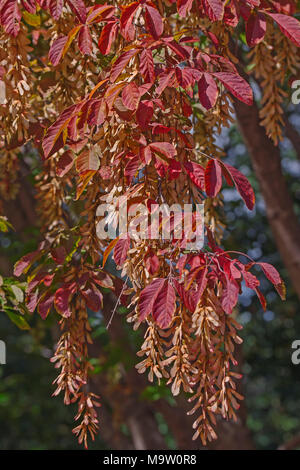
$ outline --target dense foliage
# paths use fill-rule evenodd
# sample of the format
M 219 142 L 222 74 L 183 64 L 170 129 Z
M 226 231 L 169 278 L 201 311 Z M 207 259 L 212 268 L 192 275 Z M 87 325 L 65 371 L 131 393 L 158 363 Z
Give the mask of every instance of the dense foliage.
M 86 446 L 88 431 L 93 438 L 98 429 L 98 396 L 89 391 L 87 382 L 92 366 L 88 356 L 88 346 L 92 341 L 88 311 L 100 312 L 107 289 L 115 291 L 119 301 L 129 308 L 128 320 L 135 328 L 147 326 L 139 356 L 144 357 L 137 367 L 140 373 L 147 371 L 149 380 L 165 378 L 175 396 L 182 389 L 192 397 L 193 407 L 189 414 L 196 414 L 194 438 L 200 437 L 203 444 L 215 438 L 216 415 L 235 419 L 241 396 L 235 388 L 239 374 L 231 369 L 237 364 L 234 344 L 242 343 L 238 333 L 242 326 L 235 319 L 234 311 L 243 286 L 254 291 L 266 310 L 266 301 L 254 270 L 258 266 L 284 299 L 285 289 L 278 272 L 271 264 L 240 255 L 238 246 L 227 252 L 220 247 L 224 226 L 219 215 L 223 202 L 221 191 L 223 184 L 235 187 L 249 210 L 253 209 L 255 201 L 253 189 L 245 176 L 228 162 L 215 140 L 215 133 L 232 124 L 235 99 L 252 106 L 254 93 L 246 79 L 251 72 L 263 89 L 260 116 L 267 134 L 276 144 L 281 137 L 282 109 L 286 83 L 298 66 L 297 48 L 300 44 L 300 24 L 294 17 L 295 1 L 225 1 L 220 0 L 186 1 L 139 1 L 124 5 L 114 2 L 102 5 L 81 1 L 21 1 L 3 0 L 0 15 L 2 27 L 0 52 L 2 164 L 1 190 L 7 197 L 15 195 L 14 175 L 20 162 L 17 157 L 18 149 L 25 144 L 32 149 L 31 162 L 43 158 L 43 169 L 36 179 L 37 199 L 43 238 L 36 250 L 22 257 L 15 265 L 15 276 L 28 273 L 26 285 L 5 278 L 1 294 L 3 308 L 18 325 L 25 328 L 24 310 L 35 311 L 44 319 L 54 310 L 58 313 L 61 335 L 52 361 L 59 370 L 55 395 L 63 391 L 65 404 L 77 402 L 79 423 L 73 431 Z M 139 225 L 139 216 L 129 210 L 142 202 L 152 214 L 159 204 L 205 203 L 206 244 L 202 250 L 187 252 L 188 232 L 178 239 L 174 230 L 171 240 L 157 239 L 149 240 L 117 237 L 111 241 L 97 237 L 98 205 L 126 195 L 129 215 L 135 225 Z M 121 280 L 106 264 L 113 250 L 115 263 L 121 270 Z M 27 296 L 25 308 L 22 288 Z

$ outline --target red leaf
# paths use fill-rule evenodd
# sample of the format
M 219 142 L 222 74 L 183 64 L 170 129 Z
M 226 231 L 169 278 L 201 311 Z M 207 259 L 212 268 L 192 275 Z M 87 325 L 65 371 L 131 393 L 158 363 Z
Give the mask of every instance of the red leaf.
M 0 20 L 1 18 L 1 23 L 7 33 L 15 37 L 18 35 L 20 29 L 21 13 L 19 9 L 17 0 L 7 0 L 2 3 L 1 9 L 1 13 Z
M 123 53 L 116 61 L 113 65 L 111 69 L 111 73 L 110 76 L 111 82 L 115 82 L 116 80 L 123 71 L 129 62 L 131 58 L 135 56 L 137 54 L 138 50 L 139 49 L 132 49 Z
M 255 202 L 255 195 L 253 189 L 248 180 L 240 171 L 233 167 L 220 161 L 224 175 L 227 179 L 231 178 L 235 185 L 239 193 L 243 199 L 248 209 L 251 210 L 253 209 Z
M 266 31 L 267 24 L 266 21 L 265 16 L 263 13 L 259 12 L 256 14 L 251 14 L 247 22 L 246 23 L 246 36 L 247 42 L 250 47 L 252 47 L 256 45 L 262 41 L 265 35 Z
M 218 96 L 218 88 L 215 81 L 212 76 L 208 73 L 203 73 L 202 77 L 201 78 L 198 83 L 198 90 L 199 98 L 200 102 L 204 108 L 208 110 L 212 108 L 215 104 Z
M 66 45 L 68 40 L 68 36 L 61 36 L 53 41 L 49 51 L 49 59 L 54 66 L 57 66 L 61 59 L 64 51 L 65 45 Z
M 71 299 L 72 291 L 70 288 L 66 287 L 61 287 L 56 291 L 54 300 L 54 304 L 57 311 L 61 315 L 66 318 L 70 317 L 72 313 L 69 304 Z
M 47 317 L 53 304 L 54 300 L 54 294 L 47 292 L 49 293 L 44 294 L 39 302 L 38 307 L 38 312 L 43 320 L 45 320 Z M 33 306 L 34 305 L 30 306 L 33 307 Z
M 85 5 L 83 0 L 67 0 L 67 2 L 71 9 L 75 14 L 80 21 L 81 23 L 85 23 L 87 18 L 87 13 Z
M 217 21 L 222 19 L 223 18 L 224 10 L 224 3 L 220 0 L 203 0 L 204 7 L 208 16 L 211 21 Z
M 108 54 L 110 52 L 112 43 L 115 40 L 118 29 L 118 25 L 117 23 L 112 21 L 107 23 L 102 30 L 100 35 L 98 44 L 100 52 L 104 55 Z
M 219 79 L 228 90 L 237 98 L 243 102 L 248 105 L 253 105 L 253 94 L 252 90 L 250 86 L 242 77 L 237 74 L 229 72 L 216 72 L 211 74 Z
M 176 300 L 176 296 L 175 291 L 172 285 L 166 280 L 163 286 L 160 290 L 154 302 L 152 315 L 157 324 L 162 328 L 167 328 L 170 324 L 172 320 L 173 316 L 175 312 Z
M 92 288 L 90 287 L 86 288 L 88 289 L 81 290 L 81 292 L 84 297 L 86 301 L 86 304 L 88 308 L 95 312 L 97 312 L 101 309 L 102 305 L 103 299 L 102 293 L 93 285 Z
M 26 273 L 27 270 L 30 266 L 38 257 L 42 255 L 42 253 L 38 251 L 35 251 L 25 255 L 19 260 L 15 263 L 14 270 L 14 275 L 18 277 L 23 273 Z
M 235 281 L 231 281 L 227 280 L 227 283 L 222 295 L 222 307 L 227 314 L 231 314 L 233 309 L 236 304 L 238 299 L 239 289 L 238 285 Z
M 154 303 L 159 293 L 163 287 L 166 279 L 159 278 L 154 280 L 141 291 L 139 300 L 138 305 L 139 315 L 140 321 L 143 321 L 152 311 Z
M 269 15 L 278 25 L 280 29 L 283 33 L 287 37 L 295 44 L 299 47 L 300 47 L 300 23 L 296 18 L 282 14 L 276 13 L 270 13 L 266 11 L 265 13 Z
M 150 144 L 149 145 L 149 146 L 153 152 L 164 155 L 165 157 L 170 158 L 174 157 L 176 154 L 177 153 L 175 148 L 172 143 L 166 142 L 155 142 Z
M 140 57 L 140 72 L 142 75 L 146 83 L 150 82 L 154 82 L 155 76 L 154 69 L 154 65 L 152 51 L 149 49 L 145 49 L 141 52 Z
M 44 137 L 42 144 L 43 150 L 46 159 L 49 155 L 50 157 L 51 150 L 63 131 L 67 126 L 73 114 L 77 107 L 77 105 L 72 105 L 64 110 L 57 120 L 49 127 Z M 63 141 L 62 144 L 63 146 Z
M 141 160 L 140 160 L 139 156 L 135 156 L 134 158 L 130 158 L 126 165 L 124 170 L 124 174 L 127 179 L 128 184 L 130 184 L 135 176 L 141 164 Z
M 146 5 L 145 14 L 145 19 L 147 28 L 154 39 L 159 39 L 163 32 L 164 27 L 163 26 L 163 21 L 161 16 L 158 10 L 149 5 Z
M 181 164 L 177 160 L 173 159 L 169 162 L 168 171 L 168 178 L 170 181 L 178 178 L 182 171 Z
M 35 14 L 36 10 L 36 1 L 34 0 L 21 0 L 21 2 L 24 7 L 29 13 L 34 14 Z
M 243 271 L 243 275 L 245 282 L 246 286 L 251 289 L 255 289 L 256 287 L 260 285 L 260 281 L 251 273 L 245 270 Z
M 184 17 L 189 13 L 192 7 L 193 1 L 194 0 L 177 0 L 177 8 L 180 15 Z
M 168 70 L 159 75 L 159 84 L 157 88 L 156 87 L 156 92 L 157 96 L 160 96 L 161 94 L 167 86 L 171 86 L 172 82 L 173 83 L 175 72 L 174 70 L 168 71 Z
M 51 249 L 51 255 L 56 264 L 62 265 L 64 262 L 67 254 L 65 249 L 63 246 L 59 246 L 61 247 L 58 247 Z
M 132 26 L 133 19 L 136 12 L 139 6 L 139 2 L 134 2 L 124 7 L 122 7 L 122 11 L 120 19 L 121 31 L 121 32 L 126 40 L 132 41 L 134 37 L 134 29 Z
M 90 55 L 92 52 L 92 40 L 88 25 L 84 25 L 80 28 L 78 38 L 78 44 L 80 51 L 84 54 Z
M 60 177 L 62 177 L 69 172 L 69 171 L 72 167 L 74 162 L 72 155 L 73 155 L 71 151 L 66 151 L 60 156 L 56 166 L 56 174 Z
M 122 93 L 122 99 L 123 103 L 128 109 L 133 111 L 137 109 L 140 98 L 139 88 L 137 86 L 134 82 L 131 82 L 123 88 Z
M 263 308 L 264 312 L 266 310 L 267 304 L 266 300 L 264 296 L 258 288 L 255 288 L 255 291 Z
M 114 259 L 117 266 L 122 266 L 126 260 L 128 251 L 130 247 L 130 239 L 128 236 L 125 238 L 120 238 L 115 246 L 114 251 Z
M 278 272 L 275 267 L 268 263 L 260 262 L 261 263 L 257 263 L 262 269 L 264 273 L 267 278 L 271 282 L 275 285 L 280 284 L 282 281 L 280 276 Z
M 152 276 L 156 274 L 159 270 L 160 264 L 159 259 L 155 253 L 152 250 L 146 255 L 145 260 L 145 266 L 147 270 Z
M 50 13 L 55 20 L 58 20 L 60 17 L 62 12 L 63 6 L 63 0 L 50 0 L 49 3 L 49 7 Z
M 193 183 L 200 189 L 204 191 L 205 187 L 205 177 L 204 179 L 205 172 L 204 168 L 200 165 L 194 162 L 185 162 L 184 165 L 185 169 Z
M 205 170 L 205 190 L 208 196 L 211 197 L 215 197 L 219 192 L 222 186 L 222 170 L 220 164 L 217 160 L 213 159 L 211 159 L 208 163 Z
M 144 129 L 148 126 L 150 122 L 153 115 L 154 110 L 153 109 L 153 102 L 149 100 L 140 101 L 136 114 L 137 121 L 141 128 Z

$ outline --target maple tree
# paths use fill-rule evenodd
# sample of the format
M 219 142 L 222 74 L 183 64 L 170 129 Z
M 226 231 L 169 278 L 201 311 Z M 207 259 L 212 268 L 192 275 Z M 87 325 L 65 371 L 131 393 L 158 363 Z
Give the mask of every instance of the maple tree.
M 42 169 L 36 178 L 36 197 L 43 237 L 37 249 L 21 258 L 15 265 L 15 276 L 27 275 L 25 309 L 46 319 L 51 312 L 58 312 L 61 333 L 52 362 L 59 370 L 54 394 L 64 393 L 64 403 L 78 403 L 77 425 L 73 431 L 86 446 L 89 433 L 93 439 L 98 429 L 97 410 L 99 397 L 87 389 L 90 365 L 87 346 L 92 342 L 88 310 L 100 312 L 108 289 L 116 293 L 118 300 L 129 308 L 128 321 L 135 328 L 145 328 L 144 341 L 138 354 L 142 359 L 137 366 L 138 373 L 148 372 L 149 381 L 166 379 L 175 397 L 184 389 L 193 405 L 195 438 L 200 437 L 203 445 L 215 438 L 216 415 L 235 419 L 242 396 L 236 391 L 235 344 L 242 343 L 238 333 L 241 327 L 235 318 L 234 311 L 243 286 L 254 290 L 264 309 L 267 302 L 251 269 L 258 265 L 283 299 L 286 292 L 278 271 L 268 263 L 256 263 L 238 251 L 226 252 L 221 247 L 223 225 L 219 210 L 223 204 L 222 189 L 224 185 L 234 186 L 250 211 L 256 202 L 253 189 L 242 172 L 228 164 L 215 136 L 233 122 L 236 102 L 253 106 L 253 93 L 249 81 L 254 76 L 263 91 L 259 114 L 267 135 L 276 145 L 282 137 L 282 108 L 285 96 L 286 78 L 295 75 L 299 64 L 300 24 L 295 17 L 296 3 L 292 0 L 170 0 L 97 3 L 92 1 L 34 0 L 2 0 L 0 6 L 1 160 L 5 170 L 1 179 L 1 191 L 11 198 L 15 193 L 14 176 L 20 164 L 17 151 L 29 144 L 42 160 Z M 157 204 L 205 203 L 206 246 L 201 250 L 186 252 L 186 238 L 140 240 L 116 238 L 111 241 L 98 238 L 96 228 L 100 218 L 96 209 L 104 200 L 125 196 L 130 207 L 143 202 L 151 214 Z M 114 276 L 105 263 L 112 253 L 121 276 Z M 23 304 L 12 319 L 18 324 L 24 320 Z M 17 280 L 14 288 L 22 289 Z

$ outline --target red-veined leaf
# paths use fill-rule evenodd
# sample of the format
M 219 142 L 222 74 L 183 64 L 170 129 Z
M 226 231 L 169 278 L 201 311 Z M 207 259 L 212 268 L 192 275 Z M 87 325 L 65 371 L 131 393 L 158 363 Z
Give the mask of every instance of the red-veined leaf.
M 246 24 L 246 39 L 249 46 L 252 47 L 260 43 L 263 39 L 265 35 L 267 26 L 266 19 L 264 14 L 260 12 L 251 14 Z
M 161 94 L 167 86 L 171 86 L 174 82 L 174 78 L 175 72 L 174 70 L 168 71 L 168 70 L 159 75 L 159 84 L 157 88 L 156 87 L 156 92 L 157 96 L 160 96 Z
M 96 19 L 98 22 L 104 19 L 106 20 L 112 17 L 115 11 L 115 7 L 112 5 L 105 4 L 103 5 L 96 5 L 90 9 L 88 14 L 86 23 L 89 24 L 93 23 Z
M 2 26 L 4 27 L 5 32 L 15 37 L 18 35 L 20 29 L 21 13 L 19 9 L 17 0 L 7 0 L 2 3 L 1 10 L 1 15 L 0 17 Z
M 262 262 L 258 262 L 260 263 L 257 263 L 262 269 L 267 279 L 275 285 L 280 284 L 282 281 L 280 275 L 274 266 L 268 263 Z
M 164 286 L 166 280 L 159 278 L 154 280 L 141 291 L 138 303 L 139 317 L 140 321 L 142 321 L 152 312 L 154 303 L 159 293 Z
M 49 51 L 49 59 L 54 66 L 58 65 L 62 57 L 65 46 L 66 45 L 68 40 L 68 36 L 61 36 L 53 41 Z
M 216 72 L 211 74 L 219 79 L 223 84 L 232 94 L 234 96 L 241 101 L 248 105 L 253 105 L 253 94 L 252 90 L 250 86 L 242 77 L 237 74 L 229 72 Z
M 176 300 L 176 296 L 174 288 L 171 283 L 166 280 L 163 286 L 160 290 L 153 304 L 153 308 L 152 315 L 157 324 L 162 328 L 167 328 L 170 324 L 173 318 L 175 312 Z
M 138 170 L 141 164 L 141 161 L 138 155 L 134 157 L 129 159 L 124 169 L 124 176 L 126 177 L 128 184 L 130 184 L 137 173 Z
M 211 197 L 215 197 L 219 192 L 222 186 L 222 170 L 220 165 L 218 161 L 214 159 L 210 159 L 208 163 L 205 170 L 205 190 L 208 196 Z
M 217 21 L 222 19 L 223 18 L 224 10 L 224 5 L 225 3 L 220 0 L 203 0 L 203 3 L 206 13 L 211 21 Z
M 60 17 L 62 12 L 63 6 L 63 0 L 50 0 L 49 3 L 49 7 L 50 13 L 55 20 L 58 20 Z
M 67 0 L 67 2 L 71 9 L 75 14 L 80 21 L 81 23 L 85 23 L 87 18 L 87 13 L 85 5 L 83 0 Z
M 33 14 L 35 14 L 36 10 L 36 1 L 34 0 L 21 0 L 21 2 L 25 9 L 26 10 L 30 13 Z
M 253 189 L 248 180 L 240 171 L 230 165 L 224 163 L 224 162 L 220 161 L 224 175 L 228 181 L 231 178 L 235 185 L 239 193 L 243 199 L 248 209 L 251 210 L 253 209 L 255 202 L 255 195 Z
M 153 37 L 155 39 L 159 39 L 163 32 L 164 27 L 163 26 L 163 21 L 161 16 L 158 10 L 150 5 L 146 4 L 145 12 L 145 16 L 146 26 L 150 33 Z
M 277 13 L 270 13 L 266 11 L 265 13 L 269 15 L 278 25 L 280 29 L 283 33 L 287 37 L 295 44 L 299 47 L 300 47 L 300 22 L 295 18 L 294 17 L 283 14 Z
M 152 51 L 149 49 L 145 49 L 141 52 L 140 57 L 140 72 L 142 75 L 146 83 L 150 82 L 154 82 L 155 76 L 154 69 L 154 65 Z

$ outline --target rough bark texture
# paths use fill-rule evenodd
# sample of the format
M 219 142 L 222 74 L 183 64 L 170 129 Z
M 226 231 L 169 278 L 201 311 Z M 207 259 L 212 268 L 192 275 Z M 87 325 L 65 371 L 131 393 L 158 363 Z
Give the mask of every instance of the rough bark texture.
M 293 203 L 288 190 L 281 168 L 281 161 L 279 148 L 274 146 L 270 139 L 266 135 L 264 129 L 259 123 L 258 109 L 256 105 L 248 106 L 240 102 L 236 102 L 235 107 L 238 123 L 251 158 L 254 170 L 260 185 L 262 195 L 265 202 L 267 215 L 275 240 L 278 249 L 285 265 L 294 288 L 300 299 L 300 225 L 293 209 Z

